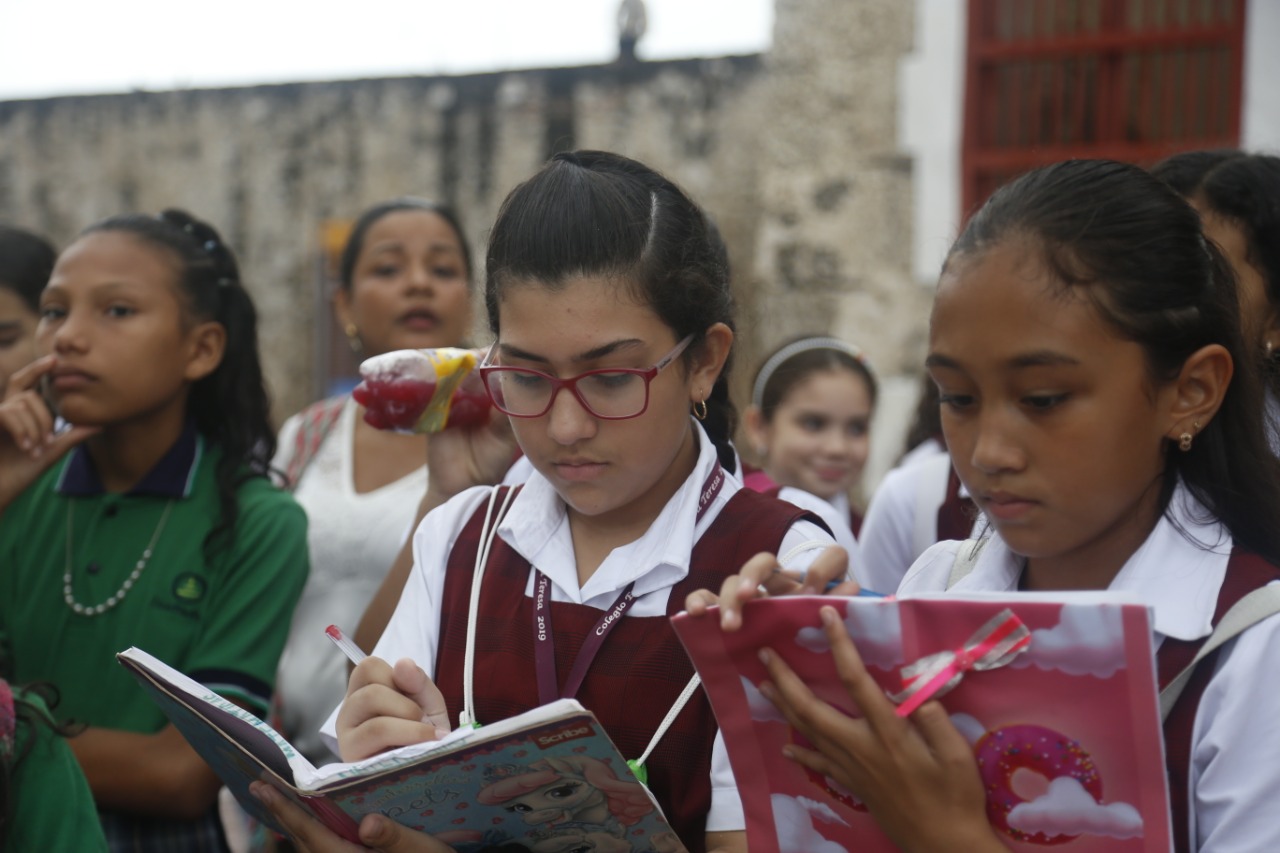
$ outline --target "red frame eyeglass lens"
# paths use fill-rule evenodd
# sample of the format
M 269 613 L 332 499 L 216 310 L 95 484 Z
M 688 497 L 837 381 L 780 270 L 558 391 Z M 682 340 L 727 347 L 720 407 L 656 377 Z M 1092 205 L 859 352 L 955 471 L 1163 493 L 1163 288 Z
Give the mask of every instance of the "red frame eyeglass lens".
M 650 384 L 659 372 L 675 360 L 694 339 L 694 335 L 689 335 L 649 369 L 609 368 L 590 370 L 566 379 L 561 379 L 540 371 L 527 368 L 487 364 L 497 351 L 496 341 L 478 371 L 494 407 L 511 417 L 524 418 L 540 417 L 549 411 L 558 393 L 567 388 L 583 408 L 596 418 L 607 420 L 624 420 L 639 416 L 647 410 Z

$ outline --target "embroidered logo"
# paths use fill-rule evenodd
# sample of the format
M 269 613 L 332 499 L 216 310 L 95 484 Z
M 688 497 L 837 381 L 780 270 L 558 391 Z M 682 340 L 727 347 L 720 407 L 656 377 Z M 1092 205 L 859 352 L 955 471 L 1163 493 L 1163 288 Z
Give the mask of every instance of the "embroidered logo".
M 173 584 L 172 591 L 175 597 L 185 602 L 196 602 L 203 598 L 207 590 L 207 581 L 201 576 L 191 573 L 183 573 L 176 578 Z

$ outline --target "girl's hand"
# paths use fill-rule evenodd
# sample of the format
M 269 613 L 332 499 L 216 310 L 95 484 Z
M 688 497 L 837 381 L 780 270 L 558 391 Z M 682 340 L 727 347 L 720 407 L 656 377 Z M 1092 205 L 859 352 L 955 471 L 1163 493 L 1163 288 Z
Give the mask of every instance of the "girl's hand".
M 470 487 L 478 485 L 489 485 L 500 482 L 510 467 L 518 450 L 508 417 L 494 409 L 487 425 L 473 429 L 463 428 L 445 429 L 429 436 L 427 449 L 428 481 L 428 500 L 434 507 Z
M 59 435 L 54 434 L 54 416 L 37 390 L 42 379 L 52 371 L 56 363 L 55 356 L 45 356 L 12 374 L 6 394 L 0 405 L 0 513 L 43 473 L 75 445 L 100 431 L 98 427 L 74 426 Z
M 374 814 L 366 815 L 359 825 L 360 845 L 343 840 L 305 811 L 266 783 L 254 781 L 249 790 L 271 813 L 287 833 L 299 853 L 360 853 L 371 850 L 387 853 L 453 853 L 454 849 L 438 839 L 409 829 L 381 815 Z
M 784 569 L 773 554 L 761 553 L 750 559 L 736 575 L 731 576 L 724 581 L 718 595 L 708 590 L 696 590 L 686 598 L 685 609 L 692 616 L 703 616 L 710 606 L 719 604 L 722 631 L 735 631 L 742 625 L 742 607 L 746 602 L 764 595 L 822 595 L 831 582 L 842 581 L 829 591 L 836 595 L 856 595 L 860 589 L 856 582 L 844 579 L 848 573 L 848 554 L 842 547 L 832 545 L 822 551 L 801 578 Z
M 784 751 L 788 758 L 843 785 L 864 803 L 881 828 L 901 849 L 909 851 L 1007 851 L 986 818 L 985 796 L 971 746 L 954 726 L 940 702 L 927 702 L 906 720 L 897 716 L 894 706 L 866 670 L 835 608 L 823 607 L 820 613 L 843 686 L 863 718 L 853 719 L 816 696 L 779 656 L 767 649 L 759 653 L 773 680 L 760 688 L 783 713 L 790 724 L 814 744 L 817 751 L 788 745 Z
M 451 731 L 447 709 L 442 693 L 421 668 L 408 658 L 399 660 L 393 668 L 380 658 L 369 657 L 354 669 L 336 723 L 339 751 L 344 761 L 356 761 L 392 748 L 439 739 Z

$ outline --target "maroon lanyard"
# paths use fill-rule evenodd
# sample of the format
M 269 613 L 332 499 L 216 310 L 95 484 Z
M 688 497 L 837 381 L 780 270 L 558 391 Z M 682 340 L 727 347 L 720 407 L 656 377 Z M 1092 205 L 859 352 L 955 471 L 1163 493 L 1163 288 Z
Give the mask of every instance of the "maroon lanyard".
M 576 695 L 591 665 L 608 635 L 621 620 L 634 601 L 633 582 L 626 587 L 608 610 L 604 612 L 586 638 L 574 663 L 562 694 L 558 688 L 554 647 L 554 638 L 551 620 L 551 585 L 549 580 L 540 570 L 535 569 L 533 628 L 537 680 L 540 704 L 546 704 L 560 698 L 572 698 Z M 702 486 L 695 523 L 701 519 L 723 486 L 725 477 L 722 467 L 717 463 Z

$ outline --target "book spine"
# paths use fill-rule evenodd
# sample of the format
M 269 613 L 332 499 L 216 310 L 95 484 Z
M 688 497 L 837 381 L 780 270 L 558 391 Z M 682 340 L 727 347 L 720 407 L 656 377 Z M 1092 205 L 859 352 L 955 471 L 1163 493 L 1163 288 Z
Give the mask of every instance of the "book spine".
M 307 796 L 303 795 L 302 799 L 318 820 L 345 840 L 359 844 L 358 823 L 350 816 L 325 796 Z

